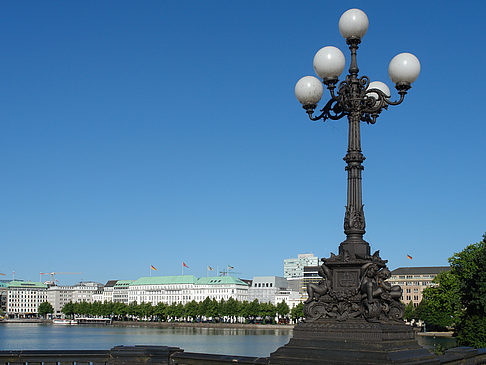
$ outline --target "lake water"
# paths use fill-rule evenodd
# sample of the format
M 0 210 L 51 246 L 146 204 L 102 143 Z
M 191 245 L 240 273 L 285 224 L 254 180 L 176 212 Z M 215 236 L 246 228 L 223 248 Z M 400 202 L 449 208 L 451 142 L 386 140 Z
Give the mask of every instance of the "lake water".
M 260 330 L 238 329 L 190 328 L 154 328 L 132 327 L 90 326 L 81 325 L 75 326 L 69 326 L 42 324 L 10 323 L 8 324 L 0 324 L 0 350 L 41 350 L 92 349 L 109 349 L 118 345 L 152 345 L 180 347 L 187 352 L 195 352 L 221 354 L 266 357 L 272 352 L 289 341 L 292 335 L 292 330 L 286 329 L 268 329 Z
M 69 326 L 42 324 L 8 323 L 10 324 L 0 324 L 0 350 L 58 350 L 109 349 L 118 345 L 152 345 L 180 347 L 187 352 L 193 352 L 250 356 L 267 357 L 271 353 L 288 342 L 293 334 L 291 329 L 235 329 L 193 328 L 189 327 L 177 328 L 114 327 L 108 326 Z M 419 344 L 432 350 L 435 344 L 439 344 L 444 348 L 455 347 L 455 338 L 450 338 L 416 336 Z

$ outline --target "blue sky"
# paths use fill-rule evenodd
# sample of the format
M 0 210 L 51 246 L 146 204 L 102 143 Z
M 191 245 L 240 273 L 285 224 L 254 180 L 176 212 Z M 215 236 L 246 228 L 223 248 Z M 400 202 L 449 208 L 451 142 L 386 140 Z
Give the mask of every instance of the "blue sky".
M 41 272 L 83 272 L 58 277 L 62 284 L 85 280 L 134 279 L 148 274 L 152 264 L 160 275 L 180 275 L 183 260 L 191 269 L 184 272 L 204 277 L 207 264 L 221 269 L 230 264 L 246 279 L 258 275 L 283 275 L 283 259 L 310 252 L 326 258 L 345 237 L 343 231 L 346 182 L 344 157 L 347 146 L 347 121 L 310 122 L 294 96 L 294 84 L 301 76 L 313 74 L 312 60 L 317 49 L 330 44 L 342 49 L 349 61 L 348 52 L 337 26 L 341 13 L 356 6 L 366 12 L 371 23 L 357 55 L 360 74 L 393 86 L 387 74 L 389 60 L 399 52 L 412 52 L 421 60 L 422 72 L 403 104 L 383 112 L 375 126 L 362 125 L 362 150 L 366 157 L 363 188 L 367 232 L 365 239 L 389 261 L 389 267 L 445 265 L 448 257 L 470 243 L 479 241 L 486 230 L 486 184 L 485 149 L 486 125 L 482 109 L 484 76 L 481 70 L 486 55 L 478 36 L 483 33 L 485 2 L 463 4 L 414 1 L 398 3 L 359 1 L 166 1 L 127 2 L 123 1 L 43 2 L 25 1 L 0 4 L 0 191 L 0 273 L 37 281 Z

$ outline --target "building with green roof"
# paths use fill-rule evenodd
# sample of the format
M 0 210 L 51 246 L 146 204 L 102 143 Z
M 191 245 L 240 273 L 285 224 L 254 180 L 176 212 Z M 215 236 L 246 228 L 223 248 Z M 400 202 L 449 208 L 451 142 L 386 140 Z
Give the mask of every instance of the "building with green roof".
M 6 306 L 6 311 L 9 317 L 19 318 L 36 317 L 38 313 L 38 308 L 40 304 L 47 301 L 47 285 L 40 282 L 22 281 L 12 280 L 6 284 L 7 291 Z
M 241 280 L 232 276 L 210 277 L 197 278 L 193 275 L 180 275 L 176 276 L 164 276 L 142 277 L 130 283 L 128 291 L 128 298 L 129 302 L 149 302 L 155 305 L 161 302 L 166 304 L 179 303 L 184 304 L 193 300 L 199 302 L 204 300 L 208 297 L 219 301 L 233 298 L 242 301 L 247 299 L 248 288 L 248 284 Z
M 122 303 L 129 304 L 129 300 L 128 295 L 129 285 L 134 281 L 132 280 L 118 280 L 114 286 L 113 289 L 113 302 L 117 302 Z

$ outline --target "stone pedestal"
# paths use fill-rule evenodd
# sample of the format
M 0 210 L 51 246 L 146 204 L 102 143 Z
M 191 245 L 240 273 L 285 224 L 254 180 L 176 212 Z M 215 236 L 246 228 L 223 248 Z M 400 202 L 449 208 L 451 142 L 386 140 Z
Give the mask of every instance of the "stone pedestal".
M 324 319 L 306 323 L 302 323 L 295 326 L 292 339 L 287 344 L 270 355 L 269 364 L 413 364 L 439 364 L 438 358 L 422 347 L 415 341 L 412 328 L 401 322 L 378 322 L 372 323 L 362 319 L 354 319 L 341 322 L 330 319 Z

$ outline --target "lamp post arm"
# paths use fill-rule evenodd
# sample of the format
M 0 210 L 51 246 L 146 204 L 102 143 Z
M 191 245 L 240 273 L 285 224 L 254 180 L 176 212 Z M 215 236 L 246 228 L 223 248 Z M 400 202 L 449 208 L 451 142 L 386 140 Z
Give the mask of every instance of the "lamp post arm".
M 336 120 L 340 119 L 346 115 L 346 113 L 342 107 L 342 106 L 337 98 L 331 98 L 321 110 L 322 113 L 317 116 L 313 116 L 314 109 L 309 108 L 304 106 L 304 108 L 309 117 L 313 121 L 317 121 L 322 119 L 323 122 L 327 120 L 327 119 Z

